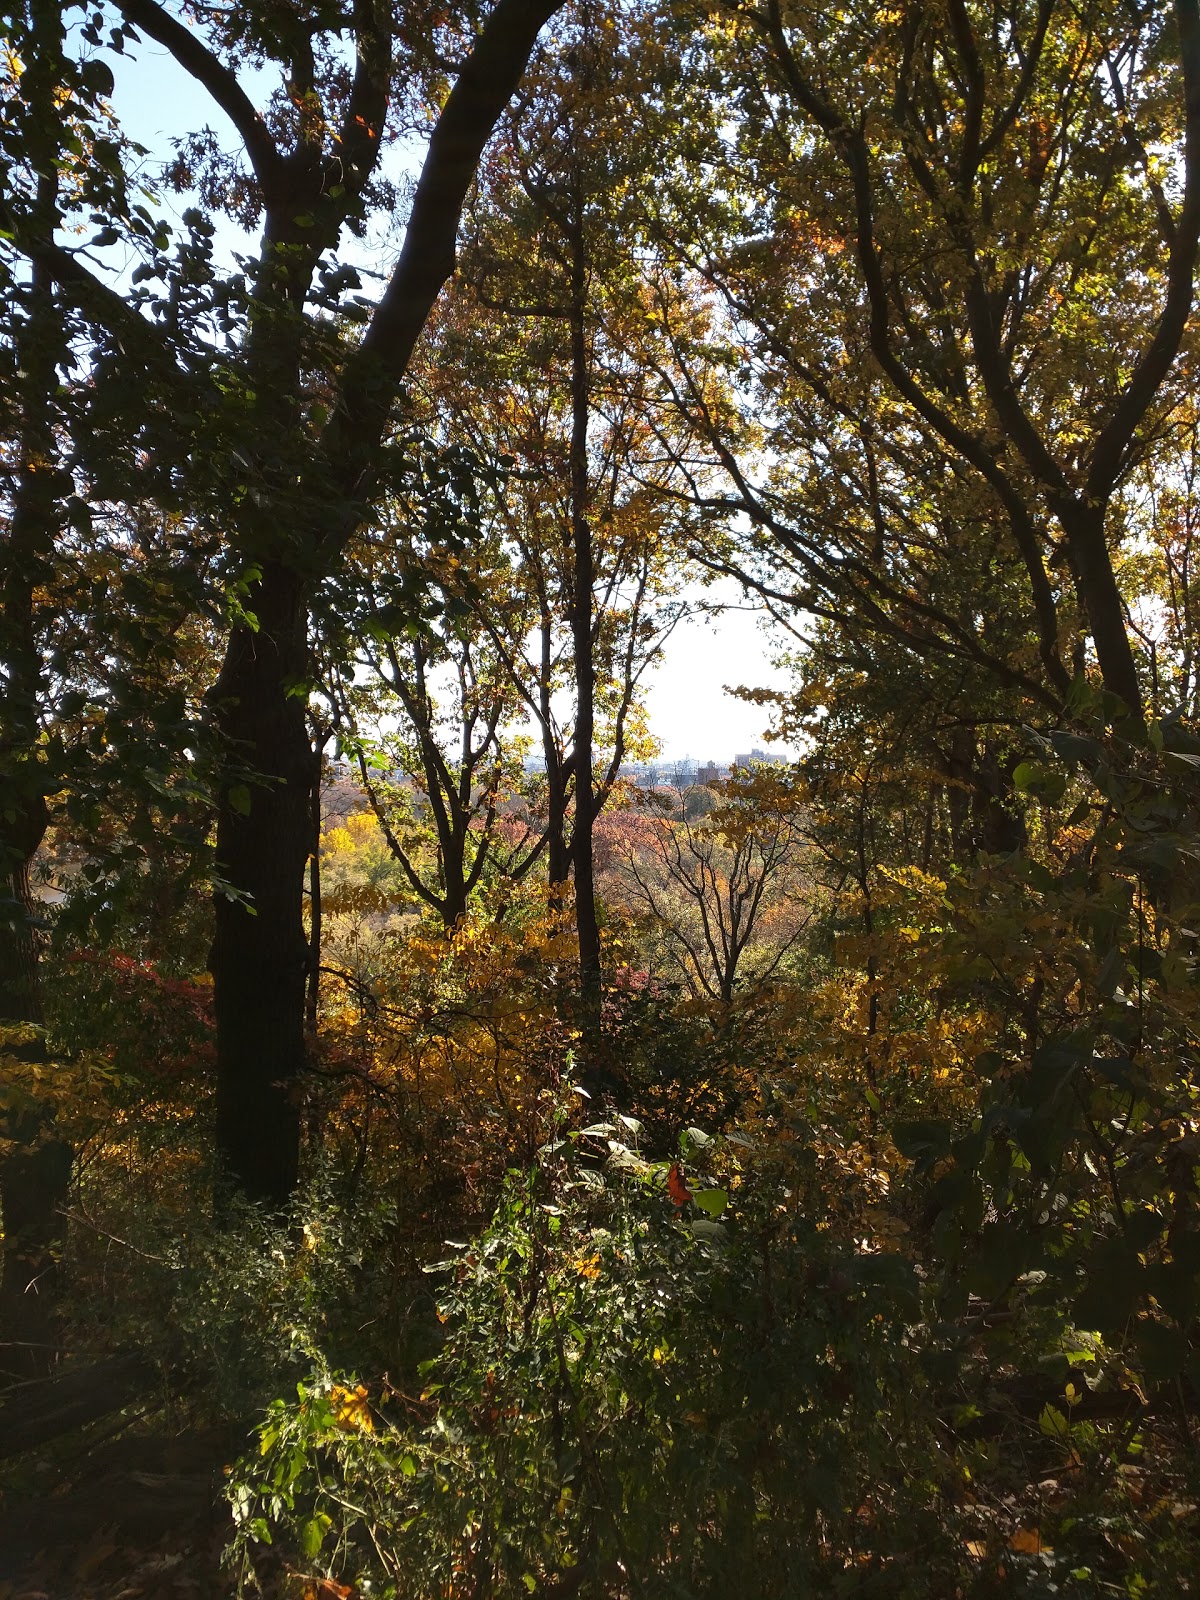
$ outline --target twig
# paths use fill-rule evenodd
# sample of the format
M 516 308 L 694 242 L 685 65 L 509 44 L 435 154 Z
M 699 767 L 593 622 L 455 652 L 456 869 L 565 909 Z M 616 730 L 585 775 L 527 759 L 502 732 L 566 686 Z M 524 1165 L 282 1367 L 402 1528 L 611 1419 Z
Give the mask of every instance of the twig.
M 97 1234 L 128 1249 L 140 1257 L 158 1264 L 166 1265 L 177 1271 L 183 1268 L 170 1262 L 167 1258 L 147 1252 L 110 1232 L 82 1214 L 78 1214 L 58 1207 L 56 1213 L 68 1221 L 84 1225 Z

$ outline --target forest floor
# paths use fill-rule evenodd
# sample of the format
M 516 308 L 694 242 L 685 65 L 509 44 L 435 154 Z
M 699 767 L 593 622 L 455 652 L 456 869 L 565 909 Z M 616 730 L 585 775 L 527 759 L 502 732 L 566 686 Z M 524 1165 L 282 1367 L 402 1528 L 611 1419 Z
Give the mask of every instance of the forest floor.
M 230 1532 L 229 1510 L 222 1492 L 225 1465 L 238 1450 L 229 1435 L 185 1433 L 177 1437 L 132 1429 L 98 1443 L 68 1442 L 47 1459 L 35 1460 L 6 1493 L 0 1511 L 0 1600 L 224 1600 L 231 1590 L 220 1560 Z

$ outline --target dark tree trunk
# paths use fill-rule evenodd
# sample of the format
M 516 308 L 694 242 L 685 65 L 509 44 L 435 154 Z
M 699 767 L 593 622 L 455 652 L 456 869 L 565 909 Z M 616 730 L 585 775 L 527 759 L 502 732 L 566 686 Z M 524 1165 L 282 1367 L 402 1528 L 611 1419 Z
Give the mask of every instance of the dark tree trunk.
M 551 893 L 551 904 L 556 907 L 562 904 L 559 891 L 570 875 L 571 858 L 566 839 L 568 773 L 548 730 L 543 744 L 546 761 L 547 796 L 546 847 L 547 879 Z
M 73 1158 L 71 1148 L 54 1134 L 39 1108 L 6 1119 L 5 1134 L 16 1143 L 0 1168 L 0 1200 L 4 1229 L 3 1275 L 0 1290 L 0 1370 L 26 1377 L 40 1376 L 52 1365 L 55 1352 L 55 1312 L 58 1296 L 58 1260 L 65 1232 L 63 1213 L 69 1189 Z M 6 1049 L 10 1056 L 36 1065 L 46 1062 L 45 1041 L 40 1034 Z
M 38 589 L 49 583 L 61 519 L 61 485 L 55 429 L 58 404 L 58 365 L 65 344 L 52 274 L 41 262 L 33 264 L 14 331 L 18 373 L 18 458 L 7 537 L 0 548 L 0 1024 L 34 1025 L 35 1033 L 22 1030 L 7 1052 L 31 1064 L 47 1062 L 39 981 L 36 908 L 30 888 L 30 865 L 47 829 L 46 778 L 38 746 L 44 679 L 36 613 Z M 0 1330 L 7 1346 L 5 1368 L 29 1376 L 45 1371 L 53 1355 L 53 1314 L 57 1288 L 57 1269 L 72 1162 L 71 1148 L 54 1135 L 50 1112 L 36 1103 L 0 1121 L 0 1132 L 14 1143 L 0 1165 L 0 1208 L 4 1230 L 3 1268 L 0 1277 Z M 31 151 L 38 171 L 36 209 L 44 226 L 52 227 L 57 211 L 58 120 L 54 111 L 61 70 L 62 8 L 42 0 L 30 7 L 30 99 L 43 110 L 36 135 L 42 147 Z
M 0 1026 L 5 1022 L 42 1023 L 36 927 L 37 911 L 30 885 L 31 861 L 43 838 L 47 824 L 47 812 L 40 793 L 21 806 L 8 805 L 0 834 L 0 860 L 7 864 L 0 885 Z
M 1028 837 L 1024 817 L 1015 803 L 1011 772 L 1001 765 L 990 744 L 981 753 L 974 733 L 968 728 L 958 728 L 953 737 L 948 755 L 939 751 L 939 761 L 948 779 L 947 790 L 951 820 L 951 852 L 956 861 L 974 860 L 979 853 L 1008 854 L 1027 845 Z
M 467 913 L 466 866 L 466 840 L 457 822 L 442 844 L 443 876 L 443 896 L 442 919 L 447 930 L 452 930 Z
M 968 860 L 972 853 L 972 842 L 970 836 L 970 797 L 969 786 L 972 781 L 975 753 L 974 737 L 967 728 L 955 730 L 948 755 L 943 756 L 942 762 L 947 778 L 946 792 L 949 820 L 951 858 L 958 863 Z
M 336 378 L 336 394 L 315 450 L 303 423 L 307 327 L 302 313 L 321 251 L 335 248 L 347 215 L 375 166 L 388 100 L 393 49 L 389 6 L 354 7 L 356 70 L 337 157 L 326 163 L 313 152 L 305 132 L 289 154 L 281 154 L 261 117 L 235 96 L 234 117 L 266 202 L 266 221 L 246 358 L 256 412 L 258 524 L 246 527 L 233 547 L 262 568 L 246 602 L 257 624 L 235 626 L 211 701 L 230 764 L 217 805 L 217 869 L 226 891 L 216 896 L 216 928 L 211 957 L 217 1030 L 217 1154 L 226 1182 L 248 1198 L 278 1209 L 290 1199 L 299 1172 L 299 1087 L 305 1060 L 305 995 L 309 953 L 303 918 L 303 879 L 310 850 L 312 759 L 305 723 L 307 584 L 333 569 L 380 483 L 381 449 L 394 400 L 432 306 L 452 271 L 462 206 L 484 146 L 526 67 L 539 30 L 556 8 L 556 0 L 496 0 L 437 117 L 412 204 L 402 252 L 368 327 Z M 155 7 L 136 8 L 137 23 L 186 64 L 192 52 L 188 30 Z
M 1123 603 L 1107 547 L 1105 535 L 1105 507 L 1085 505 L 1073 501 L 1060 504 L 1054 508 L 1067 536 L 1070 561 L 1087 614 L 1087 621 L 1105 689 L 1120 698 L 1132 720 L 1141 723 L 1144 712 L 1142 694 L 1126 623 Z
M 305 990 L 309 956 L 303 926 L 303 887 L 311 839 L 312 754 L 306 728 L 304 698 L 291 691 L 303 679 L 307 660 L 305 603 L 299 576 L 277 563 L 267 567 L 248 604 L 258 619 L 257 632 L 243 625 L 234 629 L 212 700 L 231 763 L 245 763 L 245 776 L 233 773 L 223 787 L 218 814 L 217 871 L 237 895 L 217 894 L 215 936 L 211 954 L 217 1033 L 217 1153 L 225 1177 L 247 1198 L 278 1208 L 287 1202 L 297 1182 L 300 1137 L 299 1088 L 305 1061 Z
M 571 614 L 576 701 L 574 750 L 575 770 L 575 815 L 570 847 L 574 874 L 580 985 L 580 1020 L 586 1041 L 596 1042 L 600 1024 L 602 975 L 600 935 L 595 902 L 593 831 L 596 812 L 594 775 L 595 685 L 593 618 L 594 560 L 591 525 L 588 513 L 589 483 L 587 445 L 589 417 L 589 380 L 586 326 L 587 268 L 581 204 L 577 199 L 570 235 L 571 259 L 571 380 L 572 426 L 570 457 L 572 580 Z
M 58 1289 L 58 1260 L 65 1231 L 64 1215 L 73 1161 L 71 1148 L 53 1133 L 53 1125 L 40 1105 L 5 1118 L 2 1132 L 14 1144 L 0 1165 L 0 1209 L 4 1231 L 3 1271 L 0 1280 L 0 1369 L 25 1377 L 41 1376 L 52 1364 L 54 1353 L 54 1314 Z M 33 901 L 29 889 L 27 858 L 19 856 L 12 823 L 0 844 L 12 861 L 7 877 L 9 898 L 0 921 L 0 1024 L 32 1024 L 38 1030 L 5 1045 L 5 1053 L 24 1063 L 43 1066 L 47 1059 L 38 981 Z M 44 828 L 44 808 L 37 806 L 18 819 L 32 830 L 24 836 L 30 855 Z
M 1002 767 L 992 747 L 986 745 L 976 764 L 973 779 L 974 783 L 973 814 L 975 845 L 982 853 L 1008 855 L 1028 845 L 1028 833 L 1023 814 L 1015 804 L 1011 773 Z
M 322 825 L 322 790 L 323 740 L 313 752 L 314 767 L 310 799 L 311 815 L 311 834 L 309 866 L 309 929 L 306 1004 L 306 1025 L 310 1036 L 315 1037 L 318 1025 L 320 990 L 320 973 L 322 938 L 322 897 L 320 856 Z

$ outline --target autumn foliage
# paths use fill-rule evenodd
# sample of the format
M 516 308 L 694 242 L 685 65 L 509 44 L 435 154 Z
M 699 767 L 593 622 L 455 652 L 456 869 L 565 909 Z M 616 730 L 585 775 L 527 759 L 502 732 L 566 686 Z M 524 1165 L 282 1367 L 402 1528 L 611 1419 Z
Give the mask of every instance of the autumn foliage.
M 1200 506 L 1194 273 L 1200 252 L 1200 14 L 1195 0 L 968 0 L 823 10 L 769 0 L 193 5 L 137 0 L 80 12 L 27 0 L 0 19 L 0 1468 L 18 1594 L 130 1599 L 154 1581 L 285 1600 L 748 1600 L 1188 1595 L 1200 1570 Z M 676 633 L 738 603 L 773 629 L 777 688 L 735 687 L 773 754 L 712 771 L 662 760 L 649 686 Z M 128 137 L 128 83 L 166 56 L 210 106 L 171 103 L 170 155 Z M 186 1481 L 201 1510 L 147 1536 L 149 1501 Z

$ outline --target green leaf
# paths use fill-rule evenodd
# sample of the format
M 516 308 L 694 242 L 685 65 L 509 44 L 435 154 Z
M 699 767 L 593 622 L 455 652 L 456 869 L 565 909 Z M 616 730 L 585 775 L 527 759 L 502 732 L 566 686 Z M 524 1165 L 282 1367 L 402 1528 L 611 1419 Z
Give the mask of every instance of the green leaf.
M 1013 784 L 1019 792 L 1032 795 L 1052 805 L 1057 804 L 1063 797 L 1067 783 L 1066 775 L 1035 761 L 1026 761 L 1018 764 L 1013 773 Z
M 250 814 L 252 801 L 250 789 L 245 785 L 234 785 L 229 789 L 227 798 L 231 809 L 239 815 L 246 816 Z
M 698 1238 L 713 1240 L 725 1239 L 726 1233 L 725 1227 L 720 1223 L 707 1217 L 699 1217 L 692 1220 L 690 1225 L 693 1235 Z
M 1043 1409 L 1039 1418 L 1039 1427 L 1041 1432 L 1048 1437 L 1066 1440 L 1070 1433 L 1070 1425 L 1062 1411 L 1048 1403 Z
M 726 1191 L 716 1188 L 703 1190 L 693 1191 L 692 1198 L 695 1204 L 703 1211 L 714 1217 L 720 1216 L 729 1201 Z
M 333 1521 L 326 1513 L 317 1513 L 303 1525 L 301 1540 L 302 1549 L 306 1558 L 312 1559 L 318 1554 Z

